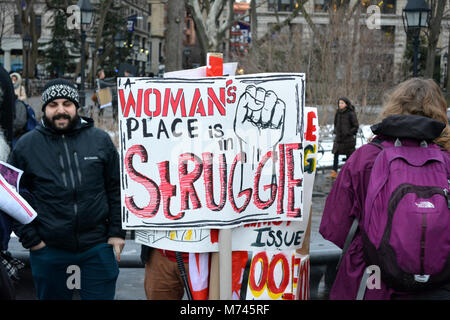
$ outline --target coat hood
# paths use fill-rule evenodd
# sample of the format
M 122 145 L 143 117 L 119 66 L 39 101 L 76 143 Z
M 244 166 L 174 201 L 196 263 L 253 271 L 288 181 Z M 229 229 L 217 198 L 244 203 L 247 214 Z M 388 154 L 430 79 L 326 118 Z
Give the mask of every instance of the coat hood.
M 0 161 L 2 161 L 6 162 L 8 158 L 10 150 L 10 148 L 3 134 L 1 127 L 0 128 Z
M 22 78 L 20 74 L 16 72 L 14 72 L 10 74 L 10 77 L 15 76 L 17 79 L 16 83 L 13 83 L 14 87 L 15 88 L 19 88 L 22 83 Z
M 344 112 L 345 111 L 350 110 L 355 111 L 355 107 L 352 104 L 348 98 L 344 97 L 340 97 L 338 100 L 338 105 L 337 110 L 340 111 Z M 340 100 L 344 101 L 346 103 L 347 107 L 343 110 L 342 111 L 339 107 L 339 102 Z
M 439 137 L 446 126 L 446 124 L 427 117 L 412 115 L 393 115 L 383 119 L 381 123 L 376 124 L 371 127 L 372 132 L 377 135 L 382 135 L 397 138 L 405 138 L 431 141 Z

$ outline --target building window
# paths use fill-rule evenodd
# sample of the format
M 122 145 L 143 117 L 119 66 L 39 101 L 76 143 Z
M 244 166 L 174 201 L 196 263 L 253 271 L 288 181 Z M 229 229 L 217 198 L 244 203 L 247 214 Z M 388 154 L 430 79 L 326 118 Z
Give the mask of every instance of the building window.
M 314 11 L 317 12 L 326 12 L 327 10 L 327 1 L 325 0 L 315 0 L 314 3 Z
M 17 15 L 14 15 L 14 34 L 22 34 L 22 32 L 21 19 L 19 14 L 15 14 Z M 41 36 L 41 24 L 42 18 L 41 20 L 41 15 L 36 15 L 35 18 L 35 26 L 36 34 L 38 38 Z
M 362 0 L 361 3 L 364 8 L 367 8 L 371 5 L 376 5 L 381 8 L 380 9 L 382 14 L 395 14 L 396 12 L 396 0 Z
M 275 11 L 275 9 L 278 11 L 293 11 L 298 5 L 296 0 L 269 0 L 268 3 L 268 7 L 269 11 Z
M 21 20 L 20 15 L 15 15 L 14 18 L 14 34 L 21 34 L 22 32 L 21 24 Z
M 378 4 L 381 8 L 381 13 L 386 14 L 395 14 L 396 12 L 396 0 L 383 0 L 378 3 Z
M 153 15 L 152 14 L 152 5 L 150 2 L 148 6 L 149 16 Z

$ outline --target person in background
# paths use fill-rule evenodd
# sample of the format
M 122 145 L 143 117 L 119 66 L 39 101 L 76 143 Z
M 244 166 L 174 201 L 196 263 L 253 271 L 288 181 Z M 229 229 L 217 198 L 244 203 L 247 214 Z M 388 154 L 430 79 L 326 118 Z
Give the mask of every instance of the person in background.
M 26 91 L 24 86 L 22 84 L 22 78 L 19 73 L 11 73 L 10 75 L 12 82 L 14 86 L 14 91 L 17 98 L 18 99 L 24 101 L 26 101 L 27 97 Z
M 335 135 L 332 152 L 334 155 L 333 168 L 331 174 L 332 180 L 336 179 L 338 171 L 339 155 L 345 155 L 347 160 L 355 150 L 356 142 L 356 136 L 359 126 L 354 106 L 351 103 L 349 99 L 343 97 L 338 99 L 338 107 L 335 114 L 334 123 L 334 133 Z
M 68 286 L 68 278 L 75 270 L 67 268 L 77 266 L 81 277 L 79 285 L 81 299 L 108 300 L 114 298 L 116 282 L 119 272 L 118 263 L 124 245 L 125 232 L 121 227 L 120 196 L 120 178 L 119 155 L 109 135 L 105 132 L 95 127 L 92 119 L 78 116 L 79 102 L 79 94 L 73 83 L 62 78 L 48 81 L 42 94 L 42 108 L 43 116 L 40 124 L 33 130 L 22 136 L 11 153 L 9 163 L 23 171 L 20 187 L 29 191 L 33 199 L 33 207 L 39 215 L 30 224 L 24 225 L 13 223 L 13 229 L 25 249 L 30 249 L 30 263 L 38 299 L 71 299 L 73 292 Z
M 114 121 L 117 120 L 117 102 L 118 102 L 116 90 L 115 91 L 116 85 L 116 77 L 106 78 L 104 69 L 100 68 L 97 72 L 96 86 L 96 90 L 98 91 L 105 88 L 111 88 L 112 100 L 112 109 L 113 117 Z M 100 109 L 99 110 L 99 116 L 102 117 L 104 109 Z M 100 108 L 98 97 L 97 98 L 97 104 L 99 108 Z

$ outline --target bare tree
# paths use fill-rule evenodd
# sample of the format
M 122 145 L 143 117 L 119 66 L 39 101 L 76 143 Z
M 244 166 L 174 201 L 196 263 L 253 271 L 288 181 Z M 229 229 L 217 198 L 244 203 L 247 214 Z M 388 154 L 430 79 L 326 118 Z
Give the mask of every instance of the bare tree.
M 347 97 L 358 106 L 357 110 L 361 121 L 370 121 L 372 107 L 380 104 L 384 91 L 393 84 L 393 73 L 388 71 L 393 69 L 393 58 L 394 40 L 393 35 L 383 30 L 369 30 L 365 25 L 360 23 L 360 17 L 363 7 L 342 5 L 328 11 L 328 24 L 316 24 L 303 7 L 305 1 L 297 8 L 309 24 L 296 24 L 292 18 L 289 22 L 279 19 L 279 28 L 274 33 L 274 28 L 270 29 L 271 35 L 259 46 L 251 49 L 249 55 L 238 60 L 246 73 L 275 72 L 304 72 L 307 78 L 306 95 L 306 104 L 314 106 L 319 106 L 320 122 L 325 123 L 331 120 L 330 111 L 334 112 L 338 98 L 343 96 Z M 308 27 L 311 31 L 311 36 L 307 37 L 301 36 Z
M 21 23 L 22 39 L 24 39 L 26 35 L 29 35 L 31 39 L 31 49 L 29 58 L 28 65 L 33 66 L 35 65 L 37 60 L 38 54 L 38 39 L 39 35 L 36 27 L 36 15 L 35 10 L 36 0 L 15 0 L 16 8 L 19 14 Z M 28 78 L 34 78 L 34 68 L 28 68 Z
M 13 29 L 13 25 L 14 27 L 13 20 L 11 23 L 7 24 L 7 18 L 10 17 L 14 17 L 15 5 L 16 4 L 6 1 L 1 1 L 0 4 L 0 45 L 1 47 L 2 40 L 4 35 L 9 34 Z
M 203 58 L 205 61 L 206 53 L 211 52 L 222 52 L 221 46 L 226 37 L 229 30 L 234 22 L 233 16 L 234 14 L 234 0 L 186 0 L 187 5 L 190 7 L 194 21 L 197 35 L 202 52 Z M 226 7 L 226 16 L 223 22 L 220 18 Z
M 426 63 L 426 70 L 425 68 L 424 76 L 428 78 L 432 78 L 433 76 L 435 64 L 436 52 L 437 47 L 441 29 L 441 24 L 445 6 L 448 0 L 438 0 L 434 1 L 431 1 L 431 14 L 429 22 L 428 35 L 428 43 Z

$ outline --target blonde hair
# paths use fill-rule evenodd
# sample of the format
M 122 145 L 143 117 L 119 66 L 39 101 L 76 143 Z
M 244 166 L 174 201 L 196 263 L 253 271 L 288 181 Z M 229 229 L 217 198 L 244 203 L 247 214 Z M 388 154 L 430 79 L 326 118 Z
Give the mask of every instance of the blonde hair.
M 434 142 L 442 147 L 446 150 L 450 150 L 450 128 L 448 124 L 447 113 L 447 103 L 438 85 L 432 79 L 412 78 L 401 83 L 394 88 L 385 98 L 384 107 L 380 115 L 381 119 L 385 118 L 392 115 L 404 114 L 424 116 L 446 124 L 445 128 L 440 135 Z

